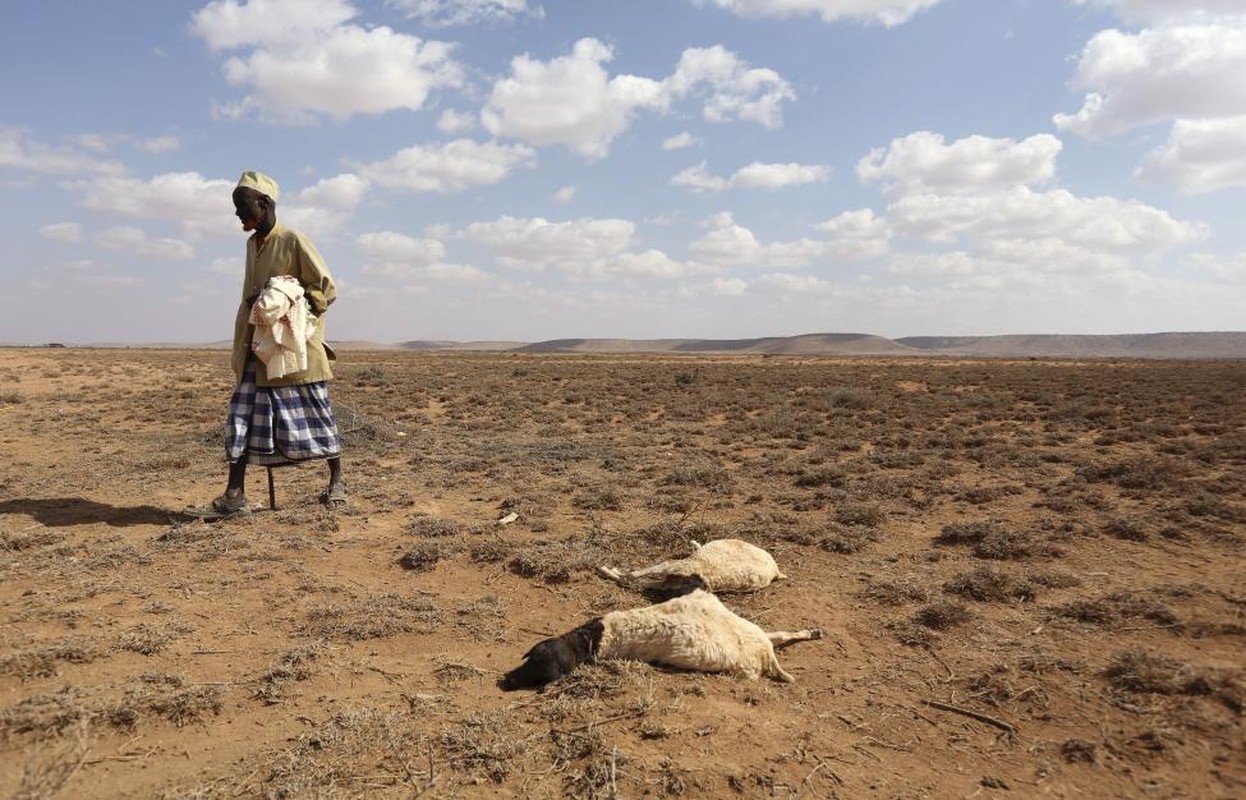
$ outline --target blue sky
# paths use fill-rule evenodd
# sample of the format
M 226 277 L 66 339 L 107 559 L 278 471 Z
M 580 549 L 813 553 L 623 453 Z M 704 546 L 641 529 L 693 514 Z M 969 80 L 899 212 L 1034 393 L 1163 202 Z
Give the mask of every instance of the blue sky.
M 395 342 L 415 339 L 534 341 L 555 338 L 741 338 L 819 332 L 863 332 L 886 336 L 1242 330 L 1246 292 L 1246 0 L 197 0 L 9 0 L 1 12 L 0 182 L 10 199 L 0 223 L 6 291 L 0 297 L 0 342 L 205 342 L 227 338 L 240 294 L 245 236 L 233 215 L 229 195 L 243 169 L 266 171 L 281 184 L 277 215 L 314 238 L 341 288 L 327 323 L 329 338 Z

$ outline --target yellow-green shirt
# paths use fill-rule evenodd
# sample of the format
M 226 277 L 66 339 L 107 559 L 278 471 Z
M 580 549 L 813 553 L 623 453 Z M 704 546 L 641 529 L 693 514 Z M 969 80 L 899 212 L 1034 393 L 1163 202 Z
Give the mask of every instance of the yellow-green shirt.
M 250 348 L 254 327 L 249 321 L 250 309 L 247 299 L 262 291 L 270 278 L 280 275 L 294 276 L 303 287 L 312 312 L 317 318 L 315 332 L 307 344 L 308 366 L 306 370 L 288 374 L 279 379 L 268 379 L 264 363 L 255 358 L 256 380 L 258 386 L 284 386 L 326 381 L 332 378 L 331 363 L 337 357 L 324 341 L 324 312 L 337 296 L 335 284 L 321 255 L 309 238 L 297 231 L 276 223 L 263 242 L 262 247 L 257 247 L 258 233 L 248 239 L 246 249 L 246 268 L 241 300 L 236 319 L 233 343 L 232 364 L 237 380 L 241 380 Z

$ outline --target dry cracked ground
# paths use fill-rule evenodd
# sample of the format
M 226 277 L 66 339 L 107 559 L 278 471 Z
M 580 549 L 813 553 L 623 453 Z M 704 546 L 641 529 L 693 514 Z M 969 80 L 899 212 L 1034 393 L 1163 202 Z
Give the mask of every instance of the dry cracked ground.
M 1242 362 L 990 361 L 345 352 L 332 393 L 346 441 L 350 506 L 321 508 L 322 465 L 274 470 L 277 509 L 269 510 L 266 472 L 253 468 L 247 489 L 257 514 L 212 524 L 183 520 L 177 510 L 210 500 L 224 485 L 220 425 L 231 384 L 224 351 L 9 349 L 0 364 L 0 796 L 17 798 L 814 797 L 1246 797 L 1246 752 L 1242 722 L 1246 629 L 1246 367 Z M 681 672 L 626 661 L 591 664 L 543 692 L 502 693 L 494 683 L 536 641 L 644 599 L 595 575 L 598 563 L 632 568 L 688 553 L 691 540 L 739 537 L 769 549 L 790 578 L 756 594 L 724 597 L 737 612 L 769 629 L 823 627 L 829 636 L 780 653 L 794 685 Z

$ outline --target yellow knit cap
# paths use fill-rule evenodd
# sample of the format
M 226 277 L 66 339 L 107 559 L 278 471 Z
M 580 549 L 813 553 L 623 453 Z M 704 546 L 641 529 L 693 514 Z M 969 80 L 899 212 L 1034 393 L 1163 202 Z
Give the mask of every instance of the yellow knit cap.
M 237 188 L 248 188 L 268 196 L 275 203 L 278 199 L 280 188 L 274 179 L 262 173 L 253 171 L 244 171 L 237 185 Z

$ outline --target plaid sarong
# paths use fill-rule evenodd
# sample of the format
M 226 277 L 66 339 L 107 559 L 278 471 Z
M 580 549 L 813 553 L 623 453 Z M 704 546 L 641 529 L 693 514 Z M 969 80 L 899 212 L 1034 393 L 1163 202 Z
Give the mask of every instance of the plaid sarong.
M 243 377 L 231 397 L 225 433 L 226 452 L 230 463 L 235 463 L 245 455 L 249 463 L 260 465 L 274 465 L 313 459 L 332 458 L 340 455 L 340 441 L 328 394 L 327 381 L 292 386 L 260 387 L 256 385 L 254 360 L 249 357 Z

